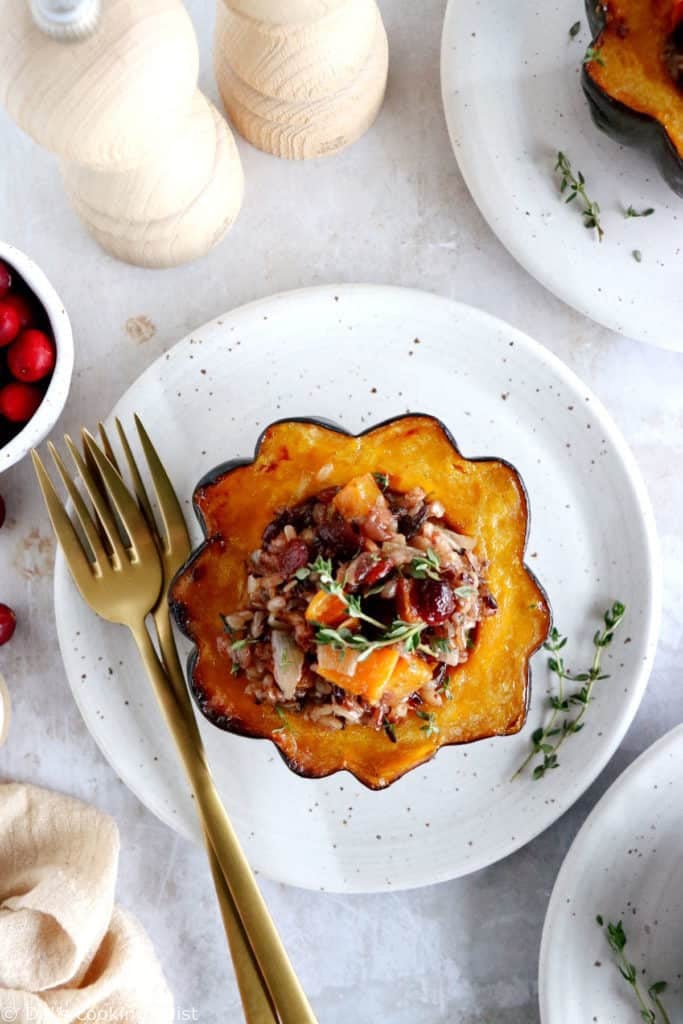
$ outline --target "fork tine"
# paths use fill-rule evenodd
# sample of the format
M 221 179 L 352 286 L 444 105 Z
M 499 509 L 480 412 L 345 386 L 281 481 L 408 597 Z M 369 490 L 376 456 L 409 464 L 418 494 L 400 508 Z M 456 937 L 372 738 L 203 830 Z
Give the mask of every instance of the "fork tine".
M 121 477 L 123 477 L 116 455 L 109 440 L 106 430 L 102 422 L 98 422 L 98 427 L 101 443 L 101 447 L 104 453 Z
M 184 515 L 178 497 L 158 454 L 140 418 L 135 414 L 134 419 L 144 454 L 148 464 L 164 524 L 169 546 L 172 542 L 173 531 L 182 531 L 183 541 L 189 548 L 190 540 Z
M 137 499 L 150 528 L 155 535 L 159 535 L 158 525 L 153 512 L 147 491 L 141 476 L 134 456 L 120 421 L 117 417 L 115 421 L 120 441 L 128 466 Z M 158 537 L 165 547 L 168 542 L 168 537 Z
M 33 448 L 31 455 L 38 481 L 56 537 L 63 551 L 72 576 L 81 590 L 84 583 L 93 573 L 93 569 L 72 523 L 60 499 L 37 451 Z
M 139 557 L 141 540 L 147 540 L 153 544 L 153 540 L 148 527 L 138 507 L 121 478 L 103 453 L 98 447 L 93 437 L 88 432 L 84 431 L 84 442 L 97 465 L 107 490 L 108 495 L 115 509 L 128 536 L 132 550 Z
M 114 560 L 122 566 L 127 558 L 126 550 L 110 508 L 103 494 L 101 486 L 90 471 L 84 459 L 69 436 L 65 434 L 65 442 L 68 448 L 101 524 L 112 551 Z M 101 479 L 101 467 L 96 463 L 98 471 Z M 85 438 L 83 444 L 88 444 Z
M 69 475 L 63 462 L 54 444 L 48 441 L 48 449 L 65 488 L 71 500 L 89 545 L 92 551 L 97 569 L 100 573 L 106 564 L 107 554 L 92 517 L 78 489 Z

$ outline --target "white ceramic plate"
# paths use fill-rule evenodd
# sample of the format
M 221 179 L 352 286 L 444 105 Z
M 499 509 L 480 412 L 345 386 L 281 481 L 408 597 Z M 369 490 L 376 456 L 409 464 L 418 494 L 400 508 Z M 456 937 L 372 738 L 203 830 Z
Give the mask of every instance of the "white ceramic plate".
M 597 775 L 618 744 L 641 699 L 653 658 L 659 610 L 659 575 L 652 513 L 634 461 L 604 409 L 552 354 L 512 328 L 470 308 L 421 292 L 369 286 L 340 286 L 284 294 L 239 309 L 194 332 L 151 367 L 122 398 L 114 411 L 128 424 L 137 410 L 151 433 L 188 508 L 194 485 L 207 470 L 231 457 L 251 455 L 258 434 L 270 421 L 287 416 L 324 416 L 355 432 L 407 410 L 429 412 L 444 420 L 467 456 L 501 455 L 519 467 L 529 489 L 532 518 L 528 561 L 550 593 L 559 627 L 584 640 L 580 653 L 586 659 L 597 615 L 616 597 L 629 604 L 629 619 L 615 656 L 619 702 L 598 695 L 587 727 L 567 748 L 562 767 L 542 783 L 509 779 L 529 746 L 529 735 L 543 713 L 546 673 L 543 654 L 538 659 L 528 728 L 519 736 L 443 750 L 433 762 L 408 774 L 384 792 L 369 792 L 345 772 L 323 780 L 305 780 L 289 772 L 270 743 L 228 735 L 203 722 L 203 731 L 218 785 L 254 866 L 271 877 L 306 887 L 353 891 L 406 888 L 450 878 L 478 869 L 523 845 L 565 811 Z M 169 741 L 127 634 L 96 620 L 77 597 L 60 558 L 56 573 L 56 608 L 61 647 L 72 689 L 90 730 L 121 777 L 157 815 L 186 835 L 198 835 L 192 807 Z
M 442 89 L 447 122 L 461 172 L 485 219 L 514 257 L 549 290 L 587 316 L 622 334 L 669 348 L 683 350 L 683 290 L 679 287 L 683 258 L 680 245 L 682 201 L 668 188 L 646 154 L 617 145 L 593 125 L 580 82 L 580 66 L 590 38 L 582 0 L 535 0 L 523 4 L 502 0 L 449 0 L 442 39 Z M 566 153 L 575 169 L 584 172 L 590 197 L 601 204 L 605 239 L 598 244 L 594 232 L 583 229 L 577 201 L 565 206 L 558 194 L 559 177 L 553 171 L 558 149 Z M 657 213 L 644 219 L 624 219 L 623 211 L 631 205 L 640 210 L 653 206 Z M 580 18 L 582 28 L 577 37 L 570 40 L 569 27 Z M 640 264 L 633 257 L 634 249 L 643 253 Z
M 638 970 L 643 990 L 653 981 L 668 980 L 669 988 L 662 998 L 672 1022 L 683 1020 L 683 989 L 680 957 L 683 941 L 683 726 L 679 726 L 654 744 L 619 777 L 592 812 L 573 843 L 558 876 L 547 913 L 542 940 L 539 977 L 542 1024 L 572 1024 L 595 1021 L 601 1024 L 643 1024 L 629 987 L 616 971 L 603 931 L 596 925 L 596 914 L 615 923 L 622 919 L 627 937 L 626 953 Z

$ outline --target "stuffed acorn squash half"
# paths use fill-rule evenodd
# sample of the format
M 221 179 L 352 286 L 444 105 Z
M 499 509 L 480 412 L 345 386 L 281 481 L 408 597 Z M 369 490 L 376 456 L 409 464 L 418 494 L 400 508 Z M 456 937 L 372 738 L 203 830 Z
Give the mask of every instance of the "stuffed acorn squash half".
M 381 789 L 433 756 L 440 747 L 518 732 L 526 718 L 530 658 L 547 637 L 551 617 L 545 594 L 523 561 L 528 527 L 527 496 L 518 472 L 504 460 L 464 458 L 443 424 L 430 416 L 406 415 L 354 436 L 315 421 L 282 421 L 265 429 L 252 461 L 226 464 L 199 482 L 193 503 L 207 539 L 175 578 L 170 601 L 176 621 L 195 646 L 189 668 L 191 687 L 204 715 L 219 727 L 241 735 L 271 739 L 293 772 L 320 778 L 345 768 L 369 788 Z

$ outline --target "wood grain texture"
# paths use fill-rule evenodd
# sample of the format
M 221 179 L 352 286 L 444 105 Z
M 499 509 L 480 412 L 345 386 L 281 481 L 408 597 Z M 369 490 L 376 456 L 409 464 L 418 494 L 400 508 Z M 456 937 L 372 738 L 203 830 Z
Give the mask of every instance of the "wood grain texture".
M 179 0 L 106 0 L 96 32 L 82 41 L 66 45 L 43 34 L 34 23 L 26 0 L 0 0 L 0 101 L 17 124 L 36 141 L 63 158 L 107 170 L 125 170 L 136 166 L 153 154 L 173 132 L 176 122 L 187 112 L 195 90 L 198 71 L 198 52 L 195 34 L 189 17 Z
M 248 20 L 219 1 L 214 52 L 215 70 L 222 101 L 237 130 L 258 148 L 284 158 L 307 159 L 333 154 L 359 138 L 375 120 L 384 98 L 388 69 L 388 43 L 380 12 L 373 0 L 350 0 L 312 22 L 276 27 Z
M 367 62 L 376 35 L 379 12 L 373 3 L 366 0 L 349 0 L 323 17 L 299 24 L 272 24 L 247 18 L 220 3 L 217 14 L 220 43 L 220 59 L 226 60 L 232 72 L 250 87 L 271 97 L 289 101 L 302 102 L 319 99 L 341 90 L 360 73 Z
M 106 173 L 74 164 L 63 164 L 62 173 L 70 202 L 96 240 L 113 255 L 127 262 L 147 267 L 171 267 L 199 257 L 220 241 L 235 220 L 243 199 L 244 181 L 240 158 L 230 129 L 215 107 L 197 90 L 192 104 L 170 144 L 162 149 L 152 161 L 135 170 L 116 173 Z

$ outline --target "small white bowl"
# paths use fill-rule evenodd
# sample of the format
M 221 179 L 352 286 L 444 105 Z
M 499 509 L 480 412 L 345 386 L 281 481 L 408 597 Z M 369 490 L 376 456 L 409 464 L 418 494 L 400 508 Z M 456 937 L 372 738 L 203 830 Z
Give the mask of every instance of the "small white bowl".
M 43 272 L 28 256 L 10 244 L 0 240 L 0 260 L 5 262 L 20 275 L 42 305 L 49 319 L 56 346 L 56 364 L 47 390 L 41 404 L 33 416 L 12 440 L 0 447 L 0 474 L 19 461 L 49 434 L 63 410 L 68 396 L 73 369 L 74 355 L 73 336 L 70 322 L 61 300 Z

